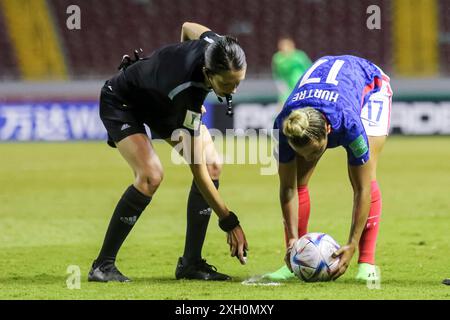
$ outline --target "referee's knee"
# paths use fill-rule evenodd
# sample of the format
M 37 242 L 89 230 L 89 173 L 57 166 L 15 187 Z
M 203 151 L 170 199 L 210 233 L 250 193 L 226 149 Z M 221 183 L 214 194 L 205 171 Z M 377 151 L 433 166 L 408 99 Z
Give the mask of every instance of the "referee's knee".
M 149 171 L 144 171 L 137 174 L 135 182 L 135 187 L 144 194 L 148 196 L 152 196 L 156 191 L 161 183 L 163 179 L 163 170 L 156 170 L 154 169 Z

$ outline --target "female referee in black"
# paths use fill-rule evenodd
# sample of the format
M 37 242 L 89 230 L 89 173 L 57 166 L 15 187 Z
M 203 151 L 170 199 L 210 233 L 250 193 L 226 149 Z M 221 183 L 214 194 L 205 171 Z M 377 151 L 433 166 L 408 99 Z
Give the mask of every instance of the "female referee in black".
M 201 121 L 204 100 L 211 90 L 219 97 L 226 97 L 228 102 L 246 73 L 245 53 L 234 38 L 218 35 L 202 25 L 187 22 L 182 25 L 181 43 L 167 46 L 155 51 L 151 56 L 124 65 L 119 73 L 105 83 L 100 95 L 100 116 L 108 132 L 108 144 L 117 149 L 133 170 L 135 178 L 133 184 L 127 188 L 118 203 L 110 221 L 101 250 L 88 275 L 88 280 L 103 282 L 113 281 L 126 282 L 131 280 L 119 271 L 115 265 L 116 256 L 122 244 L 143 211 L 151 201 L 163 178 L 163 168 L 144 127 L 144 123 L 174 147 L 181 142 L 189 146 L 183 155 L 188 161 L 194 180 L 190 190 L 187 207 L 187 228 L 184 255 L 179 258 L 175 273 L 176 279 L 229 280 L 229 276 L 218 272 L 202 258 L 201 252 L 212 208 L 219 218 L 219 225 L 227 234 L 227 242 L 230 247 L 231 256 L 237 256 L 242 265 L 246 262 L 245 253 L 248 247 L 244 233 L 235 214 L 228 209 L 218 191 L 221 166 L 208 131 Z M 171 138 L 176 129 L 184 129 L 178 140 Z

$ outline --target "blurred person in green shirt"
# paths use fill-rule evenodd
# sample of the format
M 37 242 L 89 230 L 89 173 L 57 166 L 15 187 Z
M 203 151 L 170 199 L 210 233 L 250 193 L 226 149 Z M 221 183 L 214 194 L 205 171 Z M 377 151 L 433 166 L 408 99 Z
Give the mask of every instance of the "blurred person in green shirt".
M 289 37 L 281 37 L 278 42 L 278 49 L 279 51 L 274 54 L 272 60 L 272 73 L 278 89 L 279 94 L 277 99 L 282 106 L 294 88 L 297 82 L 303 74 L 312 64 L 311 60 L 305 52 L 296 48 L 293 39 Z

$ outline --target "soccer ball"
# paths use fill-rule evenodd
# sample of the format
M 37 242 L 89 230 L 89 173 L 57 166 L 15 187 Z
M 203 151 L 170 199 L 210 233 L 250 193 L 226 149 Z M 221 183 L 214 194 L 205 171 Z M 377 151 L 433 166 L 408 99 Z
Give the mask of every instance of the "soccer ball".
M 296 241 L 291 251 L 290 258 L 291 267 L 297 277 L 306 282 L 329 281 L 331 280 L 331 273 L 337 269 L 339 262 L 339 258 L 332 258 L 332 254 L 340 248 L 339 244 L 329 235 L 324 233 L 309 233 L 306 234 Z

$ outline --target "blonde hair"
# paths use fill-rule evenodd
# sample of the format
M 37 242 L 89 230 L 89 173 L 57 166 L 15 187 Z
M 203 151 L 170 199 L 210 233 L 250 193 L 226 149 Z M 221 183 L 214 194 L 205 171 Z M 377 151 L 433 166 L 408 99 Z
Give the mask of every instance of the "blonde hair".
M 299 147 L 309 144 L 313 140 L 318 142 L 325 138 L 327 134 L 326 129 L 326 120 L 322 113 L 311 107 L 307 107 L 292 111 L 284 121 L 282 130 L 291 143 Z

